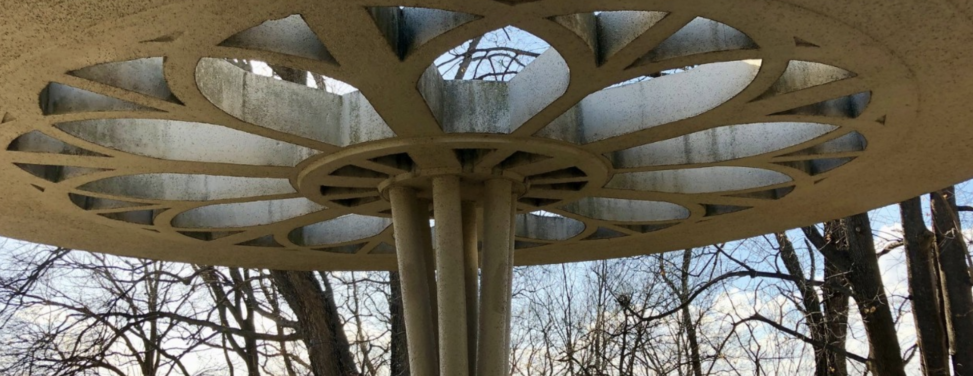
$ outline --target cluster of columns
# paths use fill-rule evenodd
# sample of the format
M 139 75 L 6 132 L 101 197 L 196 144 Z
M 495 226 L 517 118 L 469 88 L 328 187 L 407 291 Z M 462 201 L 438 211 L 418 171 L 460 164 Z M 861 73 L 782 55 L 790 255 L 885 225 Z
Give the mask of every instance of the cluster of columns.
M 460 178 L 452 174 L 432 178 L 432 201 L 435 223 L 435 240 L 431 236 L 427 204 L 420 200 L 414 188 L 394 186 L 389 189 L 401 286 L 411 374 L 418 376 L 500 376 L 509 374 L 511 282 L 512 276 L 515 203 L 511 181 L 501 178 L 484 181 L 482 195 L 477 202 L 463 201 Z M 477 248 L 477 204 L 483 209 L 483 239 L 481 258 Z

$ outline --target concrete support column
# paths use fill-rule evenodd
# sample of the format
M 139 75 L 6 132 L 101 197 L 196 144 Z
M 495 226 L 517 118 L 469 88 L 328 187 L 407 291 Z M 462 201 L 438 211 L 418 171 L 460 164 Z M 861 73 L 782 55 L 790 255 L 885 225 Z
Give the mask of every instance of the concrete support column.
M 426 257 L 431 247 L 429 236 L 430 232 L 427 209 L 422 207 L 413 189 L 404 187 L 392 187 L 389 192 L 392 209 L 393 222 L 406 328 L 410 368 L 413 375 L 436 376 L 438 369 L 435 335 L 437 331 L 433 319 L 431 294 L 428 276 L 431 272 L 427 267 Z
M 469 371 L 467 333 L 465 251 L 460 180 L 458 176 L 438 176 L 433 179 L 433 204 L 436 227 L 436 258 L 439 331 L 440 376 L 467 376 Z
M 478 321 L 479 269 L 478 234 L 476 202 L 464 202 L 462 207 L 464 250 L 464 266 L 466 293 L 467 340 L 470 375 L 476 375 L 476 358 Z
M 483 243 L 479 326 L 477 356 L 477 376 L 506 376 L 508 359 L 509 347 L 507 338 L 510 327 L 511 279 L 513 242 L 513 209 L 512 182 L 502 179 L 492 179 L 485 183 L 483 206 L 483 220 L 484 236 Z

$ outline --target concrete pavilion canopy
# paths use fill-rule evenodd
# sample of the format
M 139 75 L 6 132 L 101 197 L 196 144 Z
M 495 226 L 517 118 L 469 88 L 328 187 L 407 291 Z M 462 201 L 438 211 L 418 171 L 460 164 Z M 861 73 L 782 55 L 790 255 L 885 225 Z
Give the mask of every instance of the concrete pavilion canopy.
M 508 181 L 515 198 L 515 261 L 520 265 L 612 258 L 692 247 L 777 231 L 853 214 L 946 186 L 973 176 L 973 8 L 965 1 L 928 0 L 850 1 L 843 0 L 631 1 L 544 0 L 525 3 L 481 0 L 371 1 L 148 1 L 82 0 L 50 3 L 3 0 L 0 39 L 0 235 L 98 252 L 211 264 L 294 269 L 383 270 L 397 267 L 389 189 L 408 186 L 422 200 L 431 199 L 430 180 L 443 175 L 459 177 L 462 201 L 478 202 L 489 179 Z M 472 38 L 511 25 L 548 42 L 551 47 L 507 82 L 444 79 L 433 64 L 439 56 Z M 341 95 L 246 72 L 227 59 L 247 59 L 319 74 L 344 82 L 357 89 Z M 688 68 L 682 72 L 653 78 L 657 72 Z

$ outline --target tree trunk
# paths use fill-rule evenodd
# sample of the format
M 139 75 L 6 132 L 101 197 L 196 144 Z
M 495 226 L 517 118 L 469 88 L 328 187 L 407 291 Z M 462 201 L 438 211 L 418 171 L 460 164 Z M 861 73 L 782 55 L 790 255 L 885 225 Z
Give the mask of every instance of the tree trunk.
M 844 230 L 848 245 L 847 259 L 849 267 L 847 277 L 852 286 L 852 291 L 865 327 L 870 349 L 870 369 L 877 375 L 905 375 L 904 366 L 894 321 L 881 277 L 877 255 L 875 251 L 873 237 L 867 212 L 844 219 Z
M 849 296 L 846 292 L 847 288 L 847 282 L 843 273 L 831 262 L 825 259 L 824 264 L 824 285 L 822 289 L 824 316 L 823 329 L 823 341 L 831 348 L 845 349 L 847 333 L 849 310 Z M 827 376 L 848 376 L 846 353 L 830 350 L 825 353 Z
M 308 350 L 312 371 L 315 376 L 353 376 L 358 374 L 350 349 L 349 343 L 340 323 L 333 297 L 330 292 L 324 290 L 315 275 L 311 272 L 272 270 L 271 274 L 279 291 L 297 317 L 299 325 L 298 329 Z
M 938 250 L 940 275 L 945 297 L 943 301 L 953 367 L 956 375 L 973 375 L 973 295 L 971 295 L 971 283 L 968 260 L 969 254 L 962 234 L 956 207 L 953 186 L 931 194 L 931 204 L 933 215 L 933 228 Z
M 391 376 L 409 376 L 410 374 L 406 333 L 400 281 L 398 272 L 389 272 L 389 280 L 391 288 L 391 292 L 389 296 L 389 305 L 391 324 L 391 353 L 390 366 Z
M 816 290 L 808 283 L 802 266 L 793 245 L 785 233 L 777 233 L 776 236 L 779 246 L 781 258 L 785 267 L 793 278 L 796 285 L 801 295 L 802 310 L 805 316 L 811 338 L 816 342 L 812 344 L 815 355 L 815 376 L 825 376 L 832 375 L 828 362 L 830 352 L 826 346 L 824 322 L 824 318 L 821 308 L 821 303 Z
M 927 376 L 950 375 L 948 344 L 942 313 L 940 309 L 941 301 L 940 283 L 937 271 L 935 241 L 933 233 L 927 229 L 923 217 L 920 197 L 917 197 L 900 203 L 910 293 L 923 373 Z
M 689 350 L 690 362 L 694 376 L 702 376 L 701 360 L 695 324 L 691 316 L 689 305 L 682 307 L 682 320 L 685 328 Z M 683 304 L 689 299 L 689 280 L 692 257 L 692 249 L 685 249 L 683 257 L 683 261 L 680 280 L 681 286 L 680 299 Z

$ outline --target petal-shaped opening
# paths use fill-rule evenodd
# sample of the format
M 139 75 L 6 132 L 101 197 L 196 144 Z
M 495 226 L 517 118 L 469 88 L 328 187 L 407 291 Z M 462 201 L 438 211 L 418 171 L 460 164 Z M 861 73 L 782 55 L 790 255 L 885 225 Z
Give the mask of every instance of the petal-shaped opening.
M 201 60 L 196 69 L 196 80 L 202 94 L 218 108 L 243 121 L 274 130 L 334 145 L 343 146 L 392 137 L 395 135 L 362 94 L 356 91 L 341 95 L 290 82 L 245 71 L 222 59 L 205 58 Z M 306 80 L 306 72 L 299 73 Z
M 293 230 L 289 235 L 289 239 L 296 244 L 303 246 L 319 246 L 344 243 L 364 239 L 377 235 L 386 229 L 391 224 L 391 220 L 387 218 L 349 214 L 330 220 L 321 222 Z
M 622 199 L 598 197 L 587 197 L 563 207 L 564 210 L 586 217 L 604 220 L 627 222 L 645 222 L 679 220 L 689 218 L 689 210 L 679 205 L 667 202 Z
M 218 125 L 167 120 L 145 119 L 96 119 L 56 124 L 56 127 L 74 136 L 105 147 L 138 155 L 162 159 L 201 162 L 209 162 L 258 165 L 293 166 L 317 152 L 311 149 Z
M 257 226 L 274 223 L 312 213 L 323 209 L 323 207 L 305 198 L 297 198 L 222 204 L 204 206 L 185 211 L 175 216 L 172 221 L 173 227 L 186 228 L 227 228 Z
M 793 180 L 787 175 L 776 171 L 749 167 L 723 166 L 656 171 L 621 173 L 614 176 L 606 186 L 610 188 L 645 191 L 654 191 L 674 193 L 704 193 L 743 190 L 785 183 Z
M 697 116 L 713 109 L 734 97 L 747 87 L 756 76 L 760 68 L 760 60 L 747 60 L 706 64 L 700 65 L 691 70 L 617 87 L 607 88 L 589 95 L 579 103 L 542 130 L 538 135 L 576 143 L 588 143 L 622 135 Z
M 106 178 L 82 185 L 79 189 L 87 191 L 118 196 L 149 199 L 188 201 L 201 201 L 287 194 L 295 192 L 289 181 L 284 179 L 222 176 L 192 174 L 157 173 L 153 174 L 127 175 Z
M 435 64 L 425 71 L 419 83 L 418 88 L 443 130 L 450 133 L 509 133 L 538 113 L 564 93 L 571 79 L 566 61 L 544 41 L 520 29 L 507 27 L 467 42 L 437 59 Z M 506 81 L 501 83 L 487 81 Z
M 710 129 L 666 140 L 615 152 L 610 155 L 616 168 L 633 168 L 651 166 L 718 162 L 747 157 L 776 151 L 809 141 L 835 130 L 836 126 L 817 123 L 778 122 L 780 123 L 755 123 L 724 126 Z
M 547 42 L 526 31 L 512 26 L 508 26 L 487 33 L 479 37 L 467 41 L 437 58 L 434 63 L 440 76 L 445 79 L 452 80 L 510 81 L 546 52 L 551 47 Z
M 531 213 L 517 215 L 516 219 L 515 236 L 523 238 L 529 238 L 543 240 L 567 240 L 581 233 L 585 228 L 584 223 L 571 218 L 553 215 L 539 215 Z

